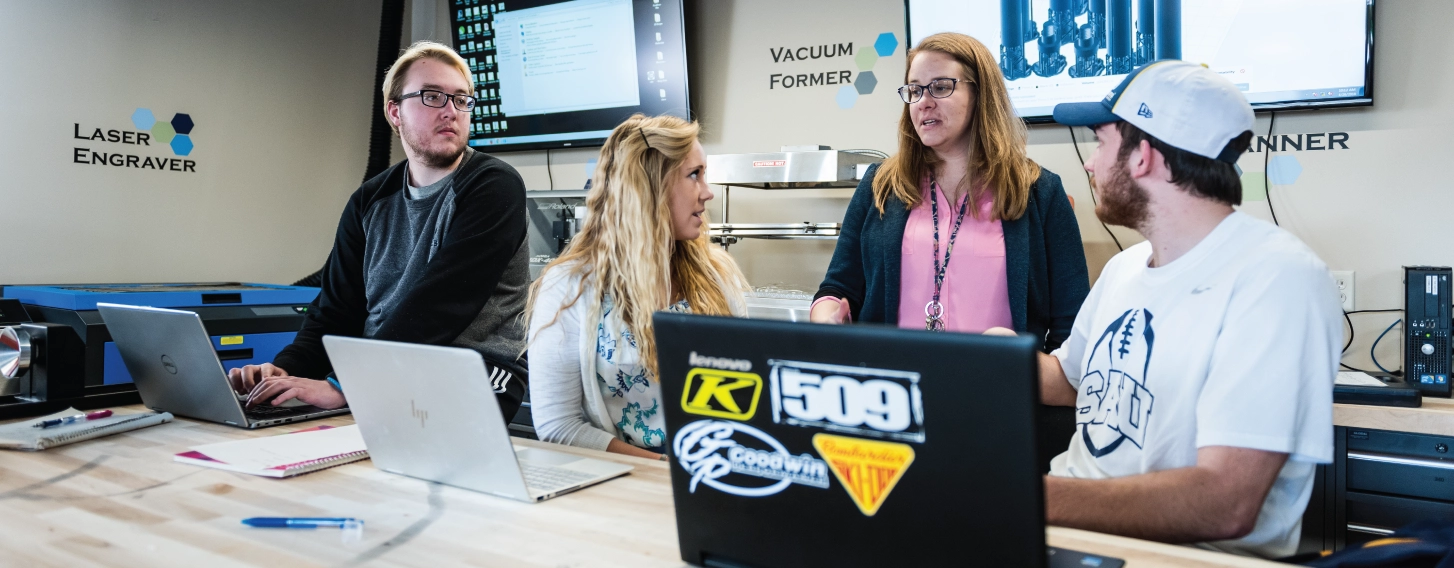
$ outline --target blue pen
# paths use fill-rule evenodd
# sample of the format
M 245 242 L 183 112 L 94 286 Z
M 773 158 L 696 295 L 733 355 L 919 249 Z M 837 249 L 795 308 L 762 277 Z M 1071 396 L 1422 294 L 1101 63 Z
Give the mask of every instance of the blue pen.
M 298 518 L 282 517 L 255 517 L 243 519 L 241 522 L 246 525 L 259 528 L 279 528 L 312 529 L 323 527 L 333 527 L 344 528 L 362 525 L 362 521 L 354 518 L 312 518 L 302 517 Z

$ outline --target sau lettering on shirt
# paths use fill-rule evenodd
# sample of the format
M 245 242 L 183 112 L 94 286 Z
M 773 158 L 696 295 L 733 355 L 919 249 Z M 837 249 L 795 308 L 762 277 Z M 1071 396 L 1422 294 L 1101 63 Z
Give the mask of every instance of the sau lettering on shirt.
M 1188 253 L 1163 267 L 1149 268 L 1150 243 L 1139 244 L 1114 257 L 1105 268 L 1080 311 L 1068 341 L 1054 352 L 1076 392 L 1077 431 L 1067 451 L 1053 460 L 1050 475 L 1101 480 L 1196 465 L 1199 447 L 1226 446 L 1289 454 L 1264 503 L 1252 532 L 1241 539 L 1202 544 L 1213 549 L 1277 558 L 1295 553 L 1304 509 L 1311 492 L 1316 464 L 1332 461 L 1332 386 L 1341 354 L 1342 320 L 1339 300 L 1325 265 L 1302 243 L 1282 229 L 1235 212 Z

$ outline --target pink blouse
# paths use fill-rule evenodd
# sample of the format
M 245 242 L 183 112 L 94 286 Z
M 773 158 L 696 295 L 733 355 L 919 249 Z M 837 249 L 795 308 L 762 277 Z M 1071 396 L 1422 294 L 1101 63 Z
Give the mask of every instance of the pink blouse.
M 967 211 L 958 233 L 942 287 L 940 301 L 944 308 L 943 320 L 948 331 L 979 333 L 993 327 L 1012 328 L 1013 320 L 1009 304 L 1003 227 L 1001 222 L 993 217 L 993 194 L 983 190 L 977 204 L 980 219 L 974 219 L 973 210 Z M 927 179 L 921 190 L 925 200 L 910 212 L 902 242 L 900 293 L 898 326 L 907 329 L 925 329 L 925 306 L 933 299 L 934 281 L 933 234 L 934 228 L 930 205 Z M 939 203 L 940 258 L 942 262 L 960 205 L 968 194 L 951 206 L 943 192 L 936 192 Z
M 976 220 L 968 210 L 959 231 L 942 287 L 940 302 L 944 308 L 943 320 L 948 331 L 979 333 L 993 327 L 1013 328 L 1013 320 L 1009 305 L 1003 228 L 1000 221 L 993 219 L 993 196 L 988 192 L 982 192 L 978 205 L 980 218 Z M 910 212 L 902 239 L 899 313 L 898 326 L 907 329 L 926 329 L 925 305 L 932 300 L 935 274 L 933 255 L 933 218 L 928 200 L 929 190 L 927 178 L 921 189 L 924 201 Z M 942 192 L 936 192 L 939 203 L 940 257 L 942 261 L 959 207 L 967 195 L 951 206 Z M 831 296 L 824 296 L 812 303 L 838 302 L 844 322 L 852 320 L 847 302 Z

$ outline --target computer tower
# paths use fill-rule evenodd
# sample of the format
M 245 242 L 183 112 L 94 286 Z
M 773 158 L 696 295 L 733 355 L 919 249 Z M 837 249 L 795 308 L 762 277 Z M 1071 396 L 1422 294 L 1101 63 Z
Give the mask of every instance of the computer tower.
M 1416 384 L 1425 396 L 1450 397 L 1451 356 L 1450 339 L 1451 317 L 1451 267 L 1412 266 L 1405 268 L 1406 301 L 1405 310 L 1404 373 L 1406 382 Z

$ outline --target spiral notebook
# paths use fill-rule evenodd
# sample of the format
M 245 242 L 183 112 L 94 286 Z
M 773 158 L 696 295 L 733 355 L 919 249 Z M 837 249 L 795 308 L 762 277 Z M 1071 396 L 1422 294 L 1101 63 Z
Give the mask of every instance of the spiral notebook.
M 169 422 L 174 418 L 170 413 L 160 413 L 149 411 L 137 413 L 118 413 L 108 417 L 47 428 L 35 428 L 34 424 L 47 420 L 77 415 L 83 412 L 74 408 L 68 408 L 60 412 L 0 426 L 0 449 L 34 451 L 78 442 Z
M 336 428 L 326 426 L 280 435 L 219 443 L 193 447 L 189 451 L 174 455 L 174 461 L 261 476 L 283 478 L 319 470 L 368 458 L 366 447 L 356 425 Z

